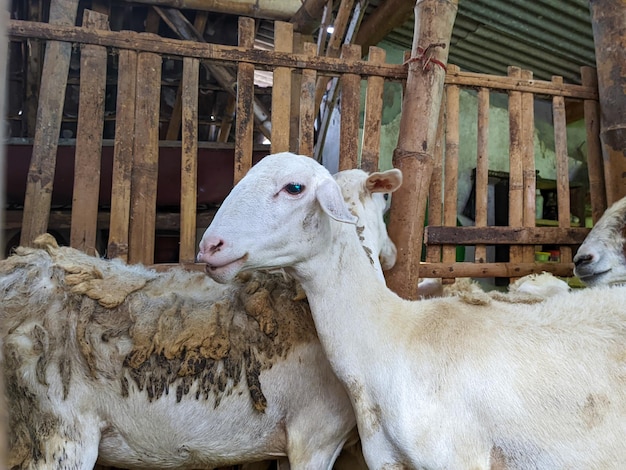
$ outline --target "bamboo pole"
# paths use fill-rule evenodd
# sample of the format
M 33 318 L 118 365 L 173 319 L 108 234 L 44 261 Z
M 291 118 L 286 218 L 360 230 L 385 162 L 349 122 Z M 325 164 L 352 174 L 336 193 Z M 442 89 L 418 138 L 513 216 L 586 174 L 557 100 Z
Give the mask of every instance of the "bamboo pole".
M 589 0 L 596 56 L 599 97 L 601 113 L 600 131 L 604 160 L 609 164 L 605 169 L 607 200 L 609 205 L 626 195 L 626 92 L 626 77 L 624 70 L 626 43 L 626 2 L 611 0 Z
M 428 196 L 428 226 L 441 226 L 443 223 L 442 197 L 443 191 L 443 165 L 444 143 L 445 113 L 445 107 L 441 105 L 439 116 L 434 151 L 434 161 Z M 426 245 L 426 262 L 436 263 L 441 262 L 442 250 L 441 246 L 437 245 Z
M 521 129 L 522 131 L 521 138 L 523 190 L 523 225 L 526 227 L 534 227 L 536 223 L 536 179 L 534 145 L 534 97 L 532 93 L 525 92 L 521 94 Z M 534 261 L 534 247 L 530 246 L 522 247 L 522 256 L 523 262 L 530 263 Z M 533 72 L 526 70 L 521 70 L 521 78 L 527 80 L 532 80 L 533 76 Z
M 314 148 L 314 134 L 315 106 L 315 91 L 317 74 L 315 70 L 305 69 L 302 72 L 300 101 L 299 124 L 299 153 L 303 155 L 313 156 Z M 304 43 L 304 54 L 308 56 L 316 56 L 317 46 L 312 43 Z
M 254 64 L 240 62 L 237 67 L 237 102 L 235 140 L 234 167 L 234 177 L 233 184 L 238 183 L 252 166 L 253 138 L 253 119 L 252 104 L 254 96 Z M 247 18 L 239 18 L 238 33 L 239 31 L 239 46 L 252 49 L 254 44 L 254 20 Z
M 415 22 L 412 55 L 409 65 L 397 146 L 394 152 L 393 164 L 403 172 L 406 181 L 393 196 L 390 218 L 389 231 L 398 248 L 397 264 L 386 274 L 389 287 L 402 297 L 415 299 L 417 295 L 416 285 L 419 280 L 419 268 L 422 246 L 423 228 L 427 199 L 434 162 L 433 152 L 436 143 L 437 125 L 442 99 L 449 44 L 458 4 L 458 0 L 417 0 L 415 7 Z
M 365 171 L 372 172 L 379 170 L 380 138 L 382 116 L 384 81 L 381 77 L 368 77 L 365 101 L 365 117 L 363 127 L 363 132 L 361 150 L 361 163 L 360 167 Z M 368 60 L 372 63 L 384 63 L 386 59 L 386 54 L 385 50 L 371 45 Z
M 353 169 L 358 167 L 358 142 L 360 99 L 360 76 L 356 74 L 343 74 L 340 79 L 341 87 L 341 104 L 340 127 L 341 131 L 340 135 L 339 170 Z M 342 48 L 342 57 L 348 62 L 359 60 L 361 56 L 361 50 L 360 46 L 348 44 L 344 44 Z
M 460 96 L 460 88 L 456 85 L 448 85 L 445 90 L 446 127 L 445 134 L 444 190 L 443 199 L 443 220 L 444 226 L 455 227 L 457 223 L 458 176 L 459 152 L 459 146 Z M 452 245 L 444 245 L 442 251 L 442 262 L 452 262 L 456 261 L 456 246 Z M 450 65 L 449 70 L 453 72 L 458 70 L 458 66 Z
M 511 227 L 518 227 L 523 226 L 523 185 L 522 136 L 523 132 L 522 127 L 522 97 L 520 91 L 509 91 L 509 134 L 510 138 L 509 147 L 509 210 L 508 225 Z M 518 246 L 511 246 L 509 249 L 509 258 L 511 263 L 518 263 L 522 261 L 522 249 Z M 521 70 L 517 67 L 508 67 L 508 74 L 510 77 L 521 78 Z
M 475 219 L 475 226 L 479 227 L 483 227 L 487 226 L 488 220 L 488 209 L 487 205 L 488 195 L 488 174 L 489 160 L 488 147 L 489 125 L 489 108 L 490 98 L 489 89 L 485 88 L 481 88 L 478 93 L 477 145 L 477 161 L 475 179 L 475 192 L 476 196 Z M 483 244 L 475 246 L 475 262 L 479 263 L 483 263 L 487 261 L 487 247 Z
M 285 67 L 277 67 L 273 72 L 272 104 L 271 115 L 272 124 L 271 141 L 271 152 L 276 153 L 289 151 L 290 137 L 290 126 L 291 94 L 292 79 L 291 75 L 292 69 Z M 274 29 L 274 47 L 276 52 L 292 52 L 293 48 L 293 24 L 284 22 L 275 22 Z

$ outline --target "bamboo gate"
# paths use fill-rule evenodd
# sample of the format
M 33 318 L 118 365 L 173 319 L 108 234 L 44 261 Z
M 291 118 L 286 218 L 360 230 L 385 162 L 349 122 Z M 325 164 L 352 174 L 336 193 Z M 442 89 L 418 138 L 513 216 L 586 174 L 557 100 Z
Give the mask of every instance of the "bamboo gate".
M 340 58 L 316 56 L 316 45 L 299 42 L 290 23 L 275 22 L 276 42 L 275 51 L 253 49 L 254 19 L 239 19 L 239 46 L 226 46 L 163 38 L 148 33 L 116 32 L 105 29 L 106 20 L 87 10 L 83 28 L 13 20 L 8 23 L 11 40 L 33 39 L 81 45 L 81 79 L 73 205 L 70 220 L 72 246 L 93 253 L 99 228 L 108 227 L 107 256 L 150 265 L 154 263 L 159 133 L 159 98 L 161 91 L 161 67 L 164 56 L 183 60 L 183 76 L 180 88 L 181 155 L 180 208 L 178 226 L 180 233 L 179 262 L 193 269 L 197 243 L 197 230 L 209 223 L 197 211 L 198 145 L 198 72 L 202 64 L 235 67 L 237 76 L 229 86 L 235 96 L 236 134 L 232 174 L 235 184 L 253 164 L 253 126 L 263 124 L 271 142 L 271 152 L 291 151 L 313 156 L 314 148 L 313 122 L 316 115 L 316 82 L 320 79 L 337 78 L 341 91 L 341 113 L 340 168 L 378 169 L 384 81 L 403 81 L 406 77 L 406 66 L 386 63 L 384 50 L 372 46 L 365 61 L 359 46 L 343 44 Z M 550 81 L 533 80 L 531 72 L 511 67 L 507 77 L 463 72 L 450 65 L 445 80 L 445 106 L 442 112 L 438 150 L 430 188 L 428 224 L 425 231 L 426 261 L 420 268 L 420 277 L 516 277 L 535 272 L 548 271 L 560 275 L 572 275 L 571 250 L 582 241 L 588 229 L 570 227 L 570 197 L 565 126 L 565 99 L 583 102 L 587 130 L 590 189 L 594 221 L 603 212 L 606 203 L 599 135 L 598 95 L 594 69 L 583 69 L 584 85 L 564 84 L 559 76 Z M 497 92 L 508 94 L 510 121 L 509 222 L 501 227 L 487 226 L 488 154 L 487 150 L 489 94 Z M 534 97 L 550 97 L 553 107 L 557 161 L 558 227 L 535 227 L 535 189 L 537 184 L 532 150 Z M 477 89 L 479 98 L 476 179 L 476 222 L 474 227 L 456 227 L 458 152 L 459 89 Z M 119 55 L 116 118 L 110 213 L 98 209 L 98 181 L 100 174 L 102 139 L 102 100 L 108 53 Z M 21 214 L 24 244 L 31 244 L 35 236 L 48 230 L 50 207 L 40 188 L 52 191 L 51 181 L 42 181 L 31 167 L 26 190 L 31 202 Z M 271 132 L 252 107 L 255 94 L 253 75 L 255 70 L 273 70 Z M 535 263 L 533 245 L 550 244 L 562 247 L 560 263 Z M 486 263 L 486 245 L 510 245 L 510 261 Z M 457 245 L 475 245 L 474 262 L 455 262 L 454 252 Z M 54 174 L 56 147 L 39 159 L 39 174 Z M 67 76 L 42 77 L 46 80 L 67 81 Z M 363 123 L 358 122 L 361 106 L 366 109 Z M 360 99 L 362 81 L 366 89 L 364 104 Z M 364 134 L 359 144 L 359 126 Z M 47 102 L 40 97 L 40 109 Z

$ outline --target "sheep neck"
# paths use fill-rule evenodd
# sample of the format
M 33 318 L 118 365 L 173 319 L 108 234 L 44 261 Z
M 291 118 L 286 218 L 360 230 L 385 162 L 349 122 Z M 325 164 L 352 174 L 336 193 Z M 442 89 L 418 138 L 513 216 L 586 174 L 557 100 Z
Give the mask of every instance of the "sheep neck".
M 348 224 L 332 222 L 333 237 L 330 243 L 321 244 L 315 255 L 294 266 L 293 274 L 299 280 L 307 295 L 318 334 L 327 356 L 335 372 L 342 381 L 353 380 L 354 376 L 371 368 L 372 362 L 372 348 L 379 350 L 388 343 L 389 318 L 378 313 L 382 310 L 372 306 L 383 305 L 382 300 L 395 295 L 388 290 L 366 254 L 354 230 L 354 226 Z

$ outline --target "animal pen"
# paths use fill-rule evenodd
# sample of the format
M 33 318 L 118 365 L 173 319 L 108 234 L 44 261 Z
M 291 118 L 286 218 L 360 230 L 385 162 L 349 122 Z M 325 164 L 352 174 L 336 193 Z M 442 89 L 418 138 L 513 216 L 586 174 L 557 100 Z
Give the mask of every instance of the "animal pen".
M 341 96 L 340 169 L 359 167 L 372 172 L 379 167 L 383 87 L 386 81 L 406 83 L 408 66 L 387 63 L 384 49 L 343 44 L 339 58 L 319 56 L 317 44 L 303 42 L 290 23 L 275 22 L 275 50 L 254 49 L 255 21 L 249 17 L 238 20 L 238 46 L 208 44 L 191 38 L 177 40 L 146 33 L 108 30 L 107 16 L 86 9 L 81 28 L 52 19 L 49 23 L 11 20 L 7 26 L 12 43 L 47 44 L 47 53 L 30 117 L 37 115 L 37 125 L 32 127 L 32 147 L 9 141 L 9 169 L 12 155 L 21 159 L 9 182 L 25 186 L 23 198 L 5 211 L 5 227 L 19 232 L 19 244 L 30 246 L 38 235 L 49 230 L 69 230 L 69 245 L 89 253 L 167 269 L 171 263 L 202 270 L 195 262 L 199 231 L 208 225 L 220 201 L 254 163 L 267 154 L 288 151 L 318 157 L 323 132 L 313 133 L 323 90 L 330 90 L 328 103 L 338 106 L 334 91 Z M 494 277 L 510 279 L 545 271 L 561 276 L 572 276 L 572 252 L 588 233 L 587 227 L 572 226 L 570 214 L 585 221 L 585 196 L 569 181 L 565 103 L 581 105 L 586 125 L 590 204 L 594 223 L 607 206 L 606 172 L 600 142 L 598 91 L 595 69 L 582 68 L 583 85 L 566 84 L 556 75 L 551 81 L 534 80 L 531 71 L 512 66 L 506 76 L 469 73 L 449 64 L 445 76 L 444 99 L 441 106 L 424 233 L 424 261 L 418 264 L 420 278 Z M 459 139 L 459 90 L 470 89 L 478 96 L 476 165 L 474 176 L 474 226 L 457 227 L 458 148 L 466 144 Z M 552 103 L 557 176 L 555 182 L 538 179 L 533 155 L 534 100 Z M 207 143 L 199 135 L 200 76 L 204 68 L 218 79 L 232 115 L 215 124 L 220 145 Z M 507 96 L 509 117 L 509 173 L 491 173 L 488 166 L 489 102 L 495 94 Z M 67 84 L 78 86 L 79 96 L 75 141 L 59 142 Z M 504 223 L 489 226 L 487 201 L 490 178 L 505 183 Z M 555 193 L 557 202 L 556 222 L 536 218 L 536 189 Z M 180 80 L 175 82 L 176 100 L 169 116 L 162 107 L 164 89 L 172 86 L 162 74 L 173 63 L 180 68 Z M 177 246 L 173 259 L 159 260 L 158 233 L 173 233 Z M 254 70 L 273 71 L 273 88 L 270 96 L 254 87 Z M 555 263 L 535 260 L 536 246 L 557 246 L 560 258 Z M 79 77 L 67 77 L 73 47 L 80 50 Z M 58 210 L 53 202 L 68 178 L 72 191 L 61 196 L 72 203 Z M 458 246 L 474 246 L 473 260 L 457 261 Z M 500 260 L 488 261 L 487 250 L 491 245 L 504 250 Z M 103 139 L 103 127 L 113 124 L 114 139 Z M 107 90 L 114 90 L 114 104 L 105 104 Z M 270 147 L 257 144 L 260 135 L 272 142 Z M 318 119 L 322 126 L 329 114 Z M 413 250 L 419 257 L 421 245 Z
M 341 114 L 340 169 L 360 166 L 370 171 L 378 168 L 383 82 L 406 80 L 407 66 L 386 63 L 384 50 L 372 46 L 365 61 L 359 46 L 343 44 L 340 58 L 317 56 L 315 44 L 301 43 L 295 51 L 293 29 L 290 23 L 275 22 L 276 50 L 253 50 L 254 19 L 240 18 L 238 47 L 163 38 L 147 33 L 108 31 L 106 17 L 86 10 L 82 27 L 11 20 L 8 31 L 13 41 L 39 39 L 50 43 L 50 48 L 80 44 L 80 93 L 71 212 L 51 211 L 60 119 L 59 103 L 52 102 L 56 90 L 65 88 L 68 79 L 50 66 L 51 74 L 44 68 L 38 107 L 38 121 L 51 123 L 36 129 L 23 209 L 6 211 L 7 228 L 21 228 L 21 244 L 30 245 L 35 237 L 50 227 L 71 229 L 70 245 L 95 254 L 99 234 L 108 232 L 105 248 L 108 257 L 121 257 L 132 263 L 155 263 L 155 234 L 160 223 L 179 232 L 178 263 L 194 264 L 197 228 L 207 227 L 212 211 L 198 208 L 198 167 L 209 173 L 222 170 L 198 159 L 198 76 L 200 67 L 234 71 L 227 91 L 236 96 L 234 146 L 230 173 L 221 172 L 222 198 L 232 183 L 236 183 L 262 154 L 289 151 L 313 156 L 315 149 L 316 81 L 336 79 L 341 91 Z M 598 123 L 598 95 L 594 69 L 583 68 L 584 85 L 565 84 L 559 76 L 550 81 L 533 80 L 531 71 L 511 67 L 507 77 L 463 72 L 451 64 L 445 78 L 445 104 L 442 108 L 428 207 L 428 222 L 425 230 L 426 262 L 421 265 L 419 277 L 517 277 L 544 270 L 564 277 L 572 274 L 571 250 L 582 241 L 588 229 L 570 226 L 570 212 L 584 220 L 580 196 L 570 189 L 567 164 L 565 100 L 582 102 L 586 121 L 591 203 L 595 221 L 606 206 Z M 489 99 L 493 93 L 507 93 L 509 110 L 510 174 L 501 177 L 508 178 L 508 224 L 487 227 L 487 193 L 489 174 L 487 148 Z M 549 189 L 556 190 L 558 205 L 558 226 L 536 226 L 535 198 L 537 183 L 533 151 L 533 101 L 538 98 L 552 101 L 558 178 Z M 475 227 L 457 227 L 457 175 L 459 136 L 459 89 L 478 90 L 478 143 L 475 176 Z M 170 128 L 180 129 L 179 155 L 168 153 L 170 174 L 156 177 L 160 170 L 159 149 L 167 146 L 160 134 L 161 69 L 166 58 L 182 62 L 182 75 L 176 105 L 169 119 Z M 115 121 L 115 139 L 103 146 L 102 135 L 107 68 L 117 67 Z M 164 176 L 168 184 L 180 170 L 179 211 L 158 214 L 156 199 Z M 253 82 L 254 70 L 273 70 L 274 86 L 269 113 L 260 112 Z M 535 245 L 560 246 L 560 262 L 534 262 Z M 487 245 L 509 246 L 509 261 L 485 262 Z M 455 246 L 476 246 L 474 262 L 455 262 Z M 359 131 L 360 92 L 362 80 L 366 85 L 363 140 L 358 145 Z M 271 142 L 271 148 L 260 148 L 253 143 L 255 125 Z M 100 175 L 111 178 L 110 183 L 100 181 Z M 101 186 L 111 194 L 100 194 Z M 180 158 L 173 169 L 171 160 Z M 221 130 L 232 124 L 224 121 Z

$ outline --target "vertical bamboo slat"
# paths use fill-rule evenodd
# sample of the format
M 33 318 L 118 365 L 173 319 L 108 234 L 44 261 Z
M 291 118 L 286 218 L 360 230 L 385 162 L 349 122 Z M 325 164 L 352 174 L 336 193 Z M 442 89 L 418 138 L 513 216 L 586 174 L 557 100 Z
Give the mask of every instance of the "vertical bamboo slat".
M 556 163 L 556 167 L 558 215 L 559 227 L 570 227 L 570 202 L 569 179 L 569 170 L 567 148 L 566 116 L 564 98 L 561 96 L 553 96 L 553 111 Z M 570 263 L 572 259 L 571 247 L 563 246 L 560 249 L 561 262 L 566 263 Z M 557 86 L 563 84 L 563 78 L 555 76 L 551 80 Z
M 453 227 L 457 224 L 458 170 L 459 148 L 459 100 L 460 88 L 456 85 L 448 85 L 446 88 L 446 127 L 445 148 L 444 183 L 445 192 L 444 193 L 443 217 L 444 225 Z M 444 245 L 442 252 L 442 258 L 443 262 L 454 262 L 456 259 L 456 246 Z M 449 70 L 453 73 L 458 71 L 458 67 L 450 65 Z
M 509 134 L 510 138 L 509 151 L 509 226 L 514 227 L 519 227 L 523 225 L 523 160 L 522 137 L 523 130 L 522 121 L 522 100 L 521 93 L 517 91 L 509 91 Z M 511 246 L 509 254 L 511 263 L 518 263 L 522 262 L 522 251 L 520 246 Z M 517 67 L 508 67 L 508 76 L 521 78 L 521 70 Z
M 199 74 L 199 59 L 184 57 L 183 62 L 183 79 L 181 87 L 182 117 L 181 177 L 180 238 L 179 262 L 184 263 L 193 263 L 195 259 L 196 239 L 197 186 L 198 129 L 198 96 Z
M 521 94 L 521 106 L 522 130 L 521 139 L 523 186 L 523 225 L 526 227 L 534 227 L 536 218 L 536 179 L 534 145 L 534 97 L 532 93 L 525 92 Z M 522 258 L 523 262 L 532 263 L 534 260 L 534 247 L 532 245 L 522 247 Z M 521 78 L 525 80 L 532 80 L 533 76 L 533 72 L 526 70 L 521 70 Z
M 107 254 L 109 258 L 119 257 L 125 261 L 128 261 L 131 184 L 135 127 L 135 106 L 137 74 L 137 52 L 128 50 L 120 50 L 119 55 L 119 64 L 117 94 L 115 139 L 112 175 L 111 206 L 111 211 Z
M 154 260 L 157 182 L 159 147 L 159 115 L 161 72 L 161 55 L 143 52 L 138 54 L 137 67 L 136 102 L 135 117 L 136 115 L 133 167 L 131 188 L 132 194 L 130 212 L 129 243 L 129 251 L 128 262 L 133 263 L 153 264 Z
M 380 134 L 382 119 L 382 109 L 383 103 L 384 81 L 382 77 L 369 76 L 367 80 L 367 84 L 365 102 L 365 117 L 363 127 L 363 133 L 361 151 L 361 168 L 366 171 L 371 172 L 379 171 Z M 369 49 L 368 61 L 374 65 L 384 64 L 386 59 L 386 51 L 381 48 L 372 46 Z
M 272 101 L 272 109 L 271 116 L 272 122 L 271 145 L 271 152 L 274 153 L 289 151 L 290 138 L 289 135 L 290 128 L 291 94 L 292 81 L 291 74 L 291 69 L 286 67 L 275 67 L 273 74 Z M 274 27 L 274 50 L 278 52 L 292 52 L 293 46 L 293 25 L 289 23 L 276 21 Z
M 298 152 L 303 155 L 313 156 L 314 152 L 314 122 L 316 114 L 315 107 L 315 91 L 317 75 L 316 70 L 310 69 L 303 69 L 301 83 L 299 122 L 299 148 Z M 303 47 L 303 53 L 307 56 L 316 56 L 317 46 L 312 43 L 305 43 Z
M 254 64 L 239 62 L 237 68 L 237 101 L 234 164 L 234 179 L 233 184 L 237 184 L 252 166 L 254 111 L 253 110 L 254 94 Z M 253 49 L 254 41 L 254 20 L 250 18 L 239 17 L 239 46 L 249 49 Z
M 343 73 L 340 80 L 341 88 L 341 100 L 340 137 L 339 170 L 353 169 L 358 167 L 358 142 L 359 122 L 360 100 L 360 76 L 356 74 Z M 344 44 L 342 48 L 342 58 L 347 62 L 359 60 L 361 57 L 361 47 L 357 45 Z
M 489 133 L 489 112 L 490 98 L 489 89 L 485 88 L 481 88 L 478 93 L 477 141 L 477 161 L 475 177 L 475 192 L 476 196 L 475 219 L 475 225 L 479 227 L 487 226 L 488 221 L 487 219 L 488 209 L 487 205 L 488 197 L 488 179 L 489 157 L 488 149 Z M 483 263 L 487 261 L 487 256 L 486 245 L 481 244 L 475 246 L 475 262 Z
M 104 104 L 106 83 L 107 53 L 106 47 L 86 44 L 81 47 L 80 74 L 80 89 L 74 173 L 73 195 L 72 200 L 70 242 L 71 246 L 91 255 L 96 255 L 97 222 L 100 184 L 100 174 L 104 117 Z M 83 27 L 91 29 L 108 29 L 108 16 L 85 9 L 83 17 Z
M 300 146 L 299 144 L 300 138 L 299 132 L 300 128 L 300 100 L 302 88 L 302 69 L 295 69 L 291 74 L 291 92 L 289 117 L 290 121 L 289 138 L 289 151 L 297 153 Z M 302 54 L 304 50 L 304 44 L 303 35 L 299 33 L 293 33 L 293 41 L 292 52 L 295 54 Z
M 35 238 L 47 230 L 51 204 L 59 135 L 60 131 L 72 45 L 68 42 L 50 41 L 46 45 L 46 49 L 41 77 L 36 124 L 32 153 L 26 185 L 20 245 L 31 246 Z M 52 0 L 50 4 L 49 24 L 73 26 L 75 23 L 79 0 Z
M 604 166 L 600 136 L 600 112 L 599 103 L 594 100 L 584 100 L 584 115 L 586 131 L 587 149 L 587 158 L 589 181 L 589 187 L 592 217 L 594 225 L 607 208 L 607 203 L 605 183 Z M 581 74 L 583 85 L 598 88 L 596 70 L 591 67 L 581 67 Z
M 429 190 L 428 203 L 428 217 L 427 222 L 429 226 L 441 226 L 443 222 L 442 202 L 443 176 L 444 131 L 445 125 L 445 106 L 442 102 L 439 113 L 437 130 L 433 155 L 434 160 L 432 173 Z M 441 246 L 437 245 L 428 245 L 426 248 L 426 261 L 430 263 L 437 263 L 441 262 Z

